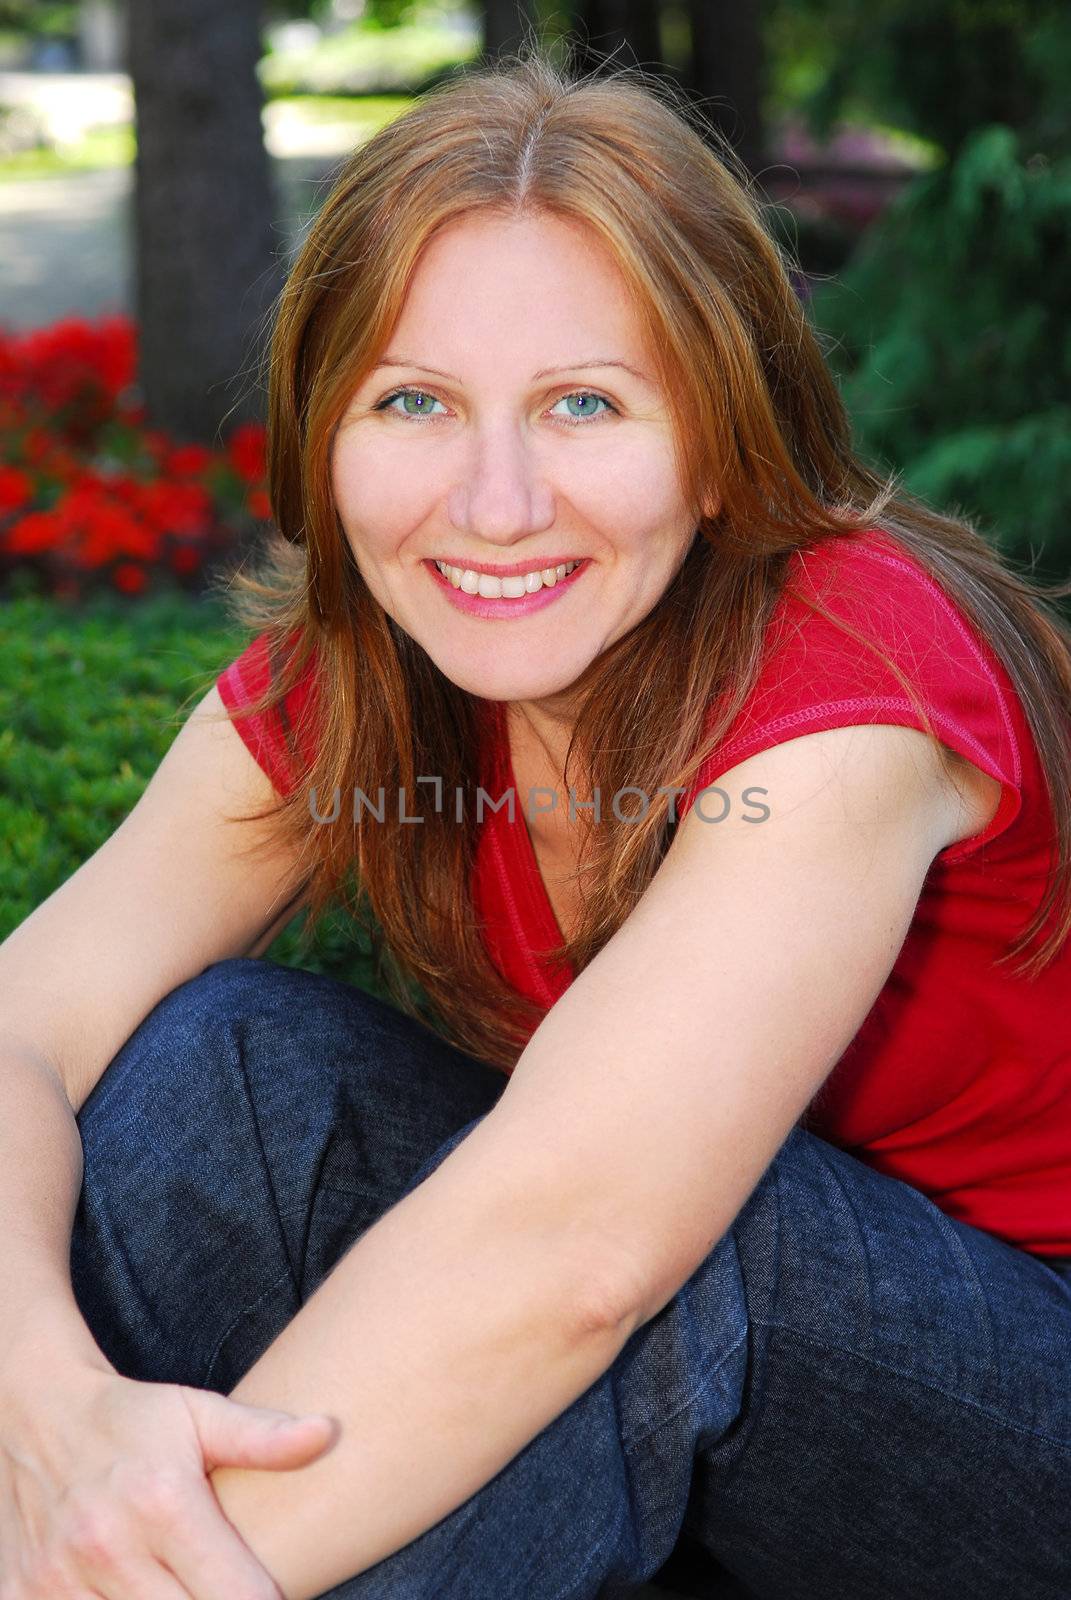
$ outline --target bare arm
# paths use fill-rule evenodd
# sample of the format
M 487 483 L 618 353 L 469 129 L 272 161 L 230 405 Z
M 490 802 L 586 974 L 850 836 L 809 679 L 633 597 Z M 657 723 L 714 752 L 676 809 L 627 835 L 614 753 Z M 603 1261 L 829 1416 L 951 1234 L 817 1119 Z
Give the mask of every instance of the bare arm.
M 901 948 L 932 855 L 963 832 L 961 812 L 920 733 L 879 727 L 808 735 L 735 769 L 734 782 L 770 782 L 777 820 L 730 835 L 689 816 L 638 908 L 539 1026 L 495 1107 L 430 1177 L 361 1237 L 231 1393 L 236 1400 L 335 1415 L 341 1432 L 333 1449 L 287 1480 L 230 1467 L 211 1474 L 222 1509 L 290 1600 L 307 1600 L 400 1549 L 474 1494 L 609 1367 L 632 1332 L 671 1298 L 724 1233 L 798 1117 L 859 1028 Z
M 48 1367 L 61 1349 L 66 1360 L 76 1350 L 88 1364 L 111 1370 L 80 1314 L 71 1286 L 69 1263 L 71 1231 L 82 1180 L 82 1148 L 74 1113 L 55 1068 L 28 1042 L 8 1033 L 0 1035 L 0 1074 L 4 1093 L 0 1109 L 0 1233 L 4 1238 L 2 1287 L 0 1291 L 0 1384 L 6 1373 L 21 1381 L 32 1361 Z
M 258 836 L 258 824 L 224 824 L 221 814 L 259 808 L 273 791 L 229 722 L 210 720 L 223 706 L 214 687 L 183 726 L 133 810 L 106 843 L 0 944 L 0 1277 L 0 1390 L 17 1386 L 34 1360 L 55 1372 L 57 1353 L 111 1370 L 80 1315 L 68 1273 L 71 1232 L 84 1170 L 76 1116 L 115 1053 L 161 997 L 217 959 L 261 950 L 298 908 L 301 887 L 291 866 L 278 856 L 250 857 L 242 853 Z
M 489 1123 L 493 1111 L 435 1172 L 360 1237 L 290 1323 L 229 1393 L 238 1401 L 329 1414 L 341 1422 L 340 1438 L 322 1456 L 284 1478 L 233 1467 L 216 1468 L 209 1476 L 224 1513 L 289 1600 L 309 1600 L 402 1547 L 475 1493 L 612 1364 L 634 1325 L 631 1318 L 607 1320 L 596 1280 L 581 1269 L 591 1263 L 582 1232 L 571 1245 L 568 1226 L 503 1226 L 502 1217 L 533 1198 L 533 1186 L 499 1165 L 504 1149 Z

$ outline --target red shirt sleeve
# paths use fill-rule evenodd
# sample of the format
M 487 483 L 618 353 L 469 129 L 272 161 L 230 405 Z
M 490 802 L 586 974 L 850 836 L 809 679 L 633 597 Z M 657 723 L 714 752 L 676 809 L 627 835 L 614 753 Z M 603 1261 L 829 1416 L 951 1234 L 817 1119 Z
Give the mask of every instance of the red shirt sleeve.
M 311 760 L 315 742 L 310 728 L 314 707 L 307 709 L 309 701 L 315 699 L 315 652 L 298 681 L 285 698 L 268 713 L 239 718 L 231 723 L 281 795 L 287 795 L 295 785 L 300 764 Z M 217 676 L 216 685 L 228 711 L 244 708 L 266 692 L 272 680 L 272 668 L 281 669 L 281 663 L 270 660 L 267 632 L 253 637 L 242 653 Z
M 784 590 L 769 622 L 759 679 L 725 735 L 710 754 L 678 809 L 682 817 L 698 792 L 756 752 L 809 733 L 853 724 L 897 724 L 925 730 L 925 724 L 896 677 L 873 651 L 809 610 L 790 591 L 813 598 L 892 658 L 925 706 L 939 740 L 1000 782 L 1003 789 L 996 813 L 985 830 L 938 853 L 943 862 L 960 861 L 1005 831 L 1020 812 L 1022 771 L 1016 693 L 1000 662 L 940 587 L 902 545 L 880 529 L 843 539 L 829 539 L 790 560 Z

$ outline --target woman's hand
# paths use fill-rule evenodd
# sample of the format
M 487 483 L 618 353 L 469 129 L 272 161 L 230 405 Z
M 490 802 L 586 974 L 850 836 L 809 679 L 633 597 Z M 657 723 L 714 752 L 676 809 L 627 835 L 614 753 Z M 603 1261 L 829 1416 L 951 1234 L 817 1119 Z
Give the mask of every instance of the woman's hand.
M 325 1416 L 292 1417 L 289 1413 L 239 1403 L 212 1391 L 171 1384 L 145 1383 L 96 1368 L 29 1401 L 24 1389 L 17 1407 L 0 1407 L 0 1600 L 283 1600 L 281 1591 L 225 1517 L 206 1474 L 220 1464 L 282 1471 L 304 1465 L 334 1439 L 334 1423 Z

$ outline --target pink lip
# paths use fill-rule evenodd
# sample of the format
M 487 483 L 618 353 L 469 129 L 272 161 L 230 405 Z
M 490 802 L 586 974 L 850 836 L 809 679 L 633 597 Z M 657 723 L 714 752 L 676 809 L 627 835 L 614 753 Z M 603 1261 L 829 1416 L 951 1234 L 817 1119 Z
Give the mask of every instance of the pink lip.
M 585 572 L 589 563 L 585 559 L 568 575 L 549 588 L 543 586 L 533 594 L 514 599 L 505 598 L 491 599 L 478 595 L 470 595 L 461 589 L 457 589 L 440 573 L 433 559 L 424 562 L 435 582 L 458 609 L 471 615 L 494 620 L 525 615 L 551 604 Z M 528 571 L 543 569 L 528 567 Z

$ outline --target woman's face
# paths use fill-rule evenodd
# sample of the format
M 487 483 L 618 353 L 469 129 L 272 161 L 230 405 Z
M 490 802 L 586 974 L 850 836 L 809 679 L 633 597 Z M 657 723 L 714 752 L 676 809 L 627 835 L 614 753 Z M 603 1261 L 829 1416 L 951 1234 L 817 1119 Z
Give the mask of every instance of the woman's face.
M 455 222 L 431 239 L 420 258 L 385 358 L 356 389 L 333 442 L 331 466 L 333 497 L 359 569 L 375 598 L 453 682 L 477 696 L 538 706 L 570 687 L 596 657 L 651 612 L 683 561 L 696 530 L 697 516 L 682 499 L 665 396 L 615 263 L 588 231 L 547 215 L 515 221 L 484 215 Z M 488 597 L 477 575 L 491 569 L 521 576 L 524 597 Z M 564 581 L 538 588 L 535 572 L 580 562 Z M 436 560 L 463 571 L 461 585 L 437 571 Z

